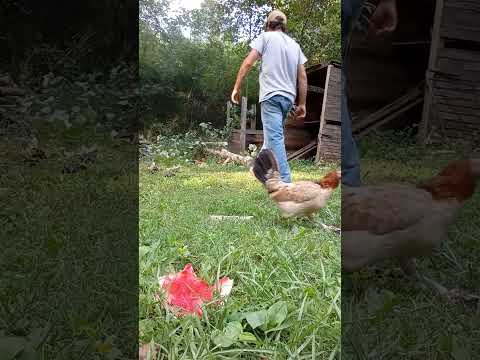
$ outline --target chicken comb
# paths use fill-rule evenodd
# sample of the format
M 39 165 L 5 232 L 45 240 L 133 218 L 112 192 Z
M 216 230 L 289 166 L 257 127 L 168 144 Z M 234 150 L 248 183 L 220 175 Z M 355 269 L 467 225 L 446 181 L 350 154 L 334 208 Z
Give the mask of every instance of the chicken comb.
M 321 179 L 316 183 L 321 186 L 323 188 L 331 188 L 333 189 L 339 186 L 340 180 L 339 171 L 335 170 L 328 173 Z
M 438 200 L 455 198 L 459 201 L 463 201 L 466 200 L 472 196 L 475 190 L 475 180 L 471 168 L 470 160 L 458 160 L 452 162 L 436 176 L 430 179 L 419 187 L 431 193 L 433 198 Z

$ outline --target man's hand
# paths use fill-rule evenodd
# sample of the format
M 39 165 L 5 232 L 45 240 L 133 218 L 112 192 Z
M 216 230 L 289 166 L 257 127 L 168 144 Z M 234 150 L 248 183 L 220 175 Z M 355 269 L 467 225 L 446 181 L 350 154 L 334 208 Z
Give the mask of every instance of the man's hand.
M 305 68 L 303 64 L 299 65 L 298 66 L 297 74 L 298 78 L 298 90 L 299 88 L 298 97 L 298 104 L 295 110 L 295 114 L 296 118 L 301 119 L 305 118 L 306 114 L 306 107 L 307 87 L 308 89 L 307 80 L 307 76 Z
M 240 89 L 234 88 L 231 95 L 231 101 L 236 104 L 239 104 L 240 100 L 240 97 L 241 93 Z
M 380 1 L 375 11 L 372 16 L 371 21 L 372 29 L 375 33 L 379 34 L 385 32 L 391 32 L 395 30 L 397 26 L 398 18 L 397 13 L 396 0 L 380 0 Z
M 234 88 L 231 95 L 231 101 L 236 104 L 239 104 L 240 102 L 241 86 L 243 79 L 247 74 L 255 63 L 260 57 L 260 53 L 256 50 L 252 49 L 249 54 L 244 60 L 238 72 Z
M 295 114 L 296 118 L 302 119 L 305 118 L 306 114 L 306 105 L 297 105 L 295 109 Z

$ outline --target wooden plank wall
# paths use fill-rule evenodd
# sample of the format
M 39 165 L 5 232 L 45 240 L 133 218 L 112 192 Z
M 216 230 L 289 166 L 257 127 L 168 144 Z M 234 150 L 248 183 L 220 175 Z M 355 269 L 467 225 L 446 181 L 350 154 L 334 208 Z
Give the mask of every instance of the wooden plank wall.
M 285 133 L 285 144 L 287 153 L 292 153 L 300 149 L 311 141 L 312 137 L 308 130 L 297 128 L 289 128 Z M 259 148 L 263 145 L 263 130 L 251 130 L 247 129 L 245 132 L 245 144 L 255 144 Z M 234 129 L 228 143 L 228 150 L 239 155 L 241 152 L 241 142 L 240 138 L 242 130 Z
M 438 72 L 434 78 L 432 84 L 434 100 L 434 104 L 437 116 L 434 125 L 445 136 L 451 139 L 462 139 L 469 140 L 474 136 L 479 136 L 475 133 L 480 131 L 480 118 L 478 115 L 480 111 L 480 52 L 456 49 L 441 48 L 438 52 L 437 68 Z
M 431 52 L 431 58 L 429 72 L 429 96 L 422 121 L 423 130 L 420 139 L 423 144 L 428 139 L 434 142 L 441 141 L 445 139 L 474 141 L 480 134 L 480 118 L 478 114 L 480 109 L 480 3 L 475 0 L 439 0 L 438 4 L 443 4 L 442 11 L 437 11 L 438 42 L 433 43 L 437 46 Z
M 480 28 L 479 24 L 480 18 L 480 2 L 477 0 L 443 0 L 444 6 L 440 29 L 440 37 L 445 38 L 450 38 L 462 40 L 479 41 L 480 39 Z
M 341 68 L 331 65 L 329 65 L 325 87 L 324 98 L 320 123 L 320 128 L 318 138 L 318 144 L 316 158 L 317 162 L 321 160 L 335 161 L 339 161 L 341 156 L 341 117 L 340 113 L 341 93 Z

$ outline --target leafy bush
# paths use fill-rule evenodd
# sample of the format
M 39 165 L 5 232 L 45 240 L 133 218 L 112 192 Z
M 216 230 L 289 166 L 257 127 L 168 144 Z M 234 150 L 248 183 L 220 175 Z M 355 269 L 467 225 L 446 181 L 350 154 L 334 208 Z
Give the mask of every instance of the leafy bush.
M 47 125 L 53 129 L 69 131 L 73 133 L 78 129 L 89 127 L 102 128 L 106 131 L 112 128 L 129 128 L 135 126 L 137 120 L 139 100 L 135 71 L 132 67 L 123 64 L 117 66 L 106 72 L 82 73 L 70 76 L 56 74 L 52 72 L 42 75 L 38 75 L 32 83 L 25 96 L 17 98 L 15 107 L 9 107 L 4 114 L 2 133 L 18 136 L 23 133 L 31 133 L 36 128 Z
M 168 135 L 158 134 L 154 140 L 148 141 L 142 144 L 141 149 L 141 156 L 147 158 L 158 157 L 164 160 L 169 159 L 191 161 L 205 156 L 205 142 L 212 142 L 226 144 L 225 140 L 228 129 L 217 129 L 210 123 L 201 123 L 196 129 L 188 131 L 183 134 Z

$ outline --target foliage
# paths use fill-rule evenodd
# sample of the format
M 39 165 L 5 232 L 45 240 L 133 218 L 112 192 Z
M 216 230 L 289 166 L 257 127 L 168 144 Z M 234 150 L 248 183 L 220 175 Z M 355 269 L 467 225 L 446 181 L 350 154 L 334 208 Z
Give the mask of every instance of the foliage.
M 215 129 L 210 123 L 201 123 L 198 129 L 190 130 L 183 134 L 167 135 L 158 134 L 156 138 L 146 142 L 141 149 L 141 155 L 147 158 L 174 159 L 181 159 L 190 162 L 198 157 L 203 157 L 203 150 L 205 146 L 204 142 L 222 142 L 225 136 L 224 130 Z
M 134 116 L 134 106 L 138 97 L 135 92 L 134 71 L 124 66 L 113 67 L 108 73 L 101 72 L 83 73 L 73 79 L 62 76 L 56 76 L 53 72 L 42 77 L 41 91 L 26 98 L 24 102 L 26 116 L 32 116 L 34 120 L 43 120 L 49 122 L 59 122 L 69 128 L 77 126 L 101 124 L 109 126 L 121 126 L 120 119 L 129 118 L 130 121 Z
M 419 151 L 415 138 L 415 128 L 406 128 L 402 130 L 387 130 L 380 132 L 374 132 L 362 138 L 359 144 L 359 150 L 362 154 L 362 158 L 380 158 L 386 160 L 403 160 L 405 161 L 415 159 L 422 155 L 422 151 Z
M 434 153 L 454 155 L 460 158 L 468 158 L 479 151 L 480 147 L 478 142 L 463 142 L 456 139 L 444 139 L 442 143 L 438 143 L 430 144 L 425 147 L 420 147 L 417 142 L 416 137 L 418 130 L 417 126 L 415 125 L 402 129 L 397 129 L 377 131 L 371 133 L 361 138 L 358 143 L 361 156 L 362 159 L 379 159 L 383 161 L 389 161 L 396 162 L 400 161 L 409 162 L 416 161 L 421 164 L 427 157 Z
M 5 319 L 0 326 L 0 354 L 13 345 L 18 359 L 80 357 L 92 359 L 111 358 L 121 351 L 125 358 L 135 350 L 128 339 L 136 339 L 136 292 L 125 294 L 125 289 L 136 289 L 136 272 L 136 261 L 128 253 L 137 251 L 136 234 L 138 183 L 135 176 L 137 167 L 137 145 L 120 136 L 135 123 L 136 115 L 135 71 L 129 66 L 117 66 L 108 71 L 74 74 L 70 76 L 53 73 L 37 74 L 32 80 L 26 96 L 18 98 L 14 107 L 7 107 L 0 118 L 1 152 L 5 158 L 0 187 L 10 191 L 2 193 L 4 205 L 1 212 L 3 247 L 0 260 L 2 275 L 2 303 L 0 318 Z M 52 303 L 57 311 L 52 312 Z
M 341 40 L 340 17 L 340 0 L 326 0 L 322 1 L 310 0 L 275 0 L 271 1 L 266 1 L 274 8 L 278 8 L 286 14 L 289 33 L 298 41 L 309 61 L 309 65 L 323 62 L 332 61 L 341 61 Z
M 3 49 L 0 55 L 0 62 L 16 80 L 25 81 L 39 74 L 45 74 L 54 70 L 57 74 L 66 75 L 78 74 L 83 71 L 102 70 L 120 62 L 136 63 L 137 43 L 136 35 L 137 13 L 137 3 L 132 1 L 121 2 L 114 0 L 102 1 L 86 0 L 79 2 L 61 2 L 54 0 L 37 1 L 33 0 L 23 0 L 21 1 L 3 1 L 0 6 L 0 45 Z

